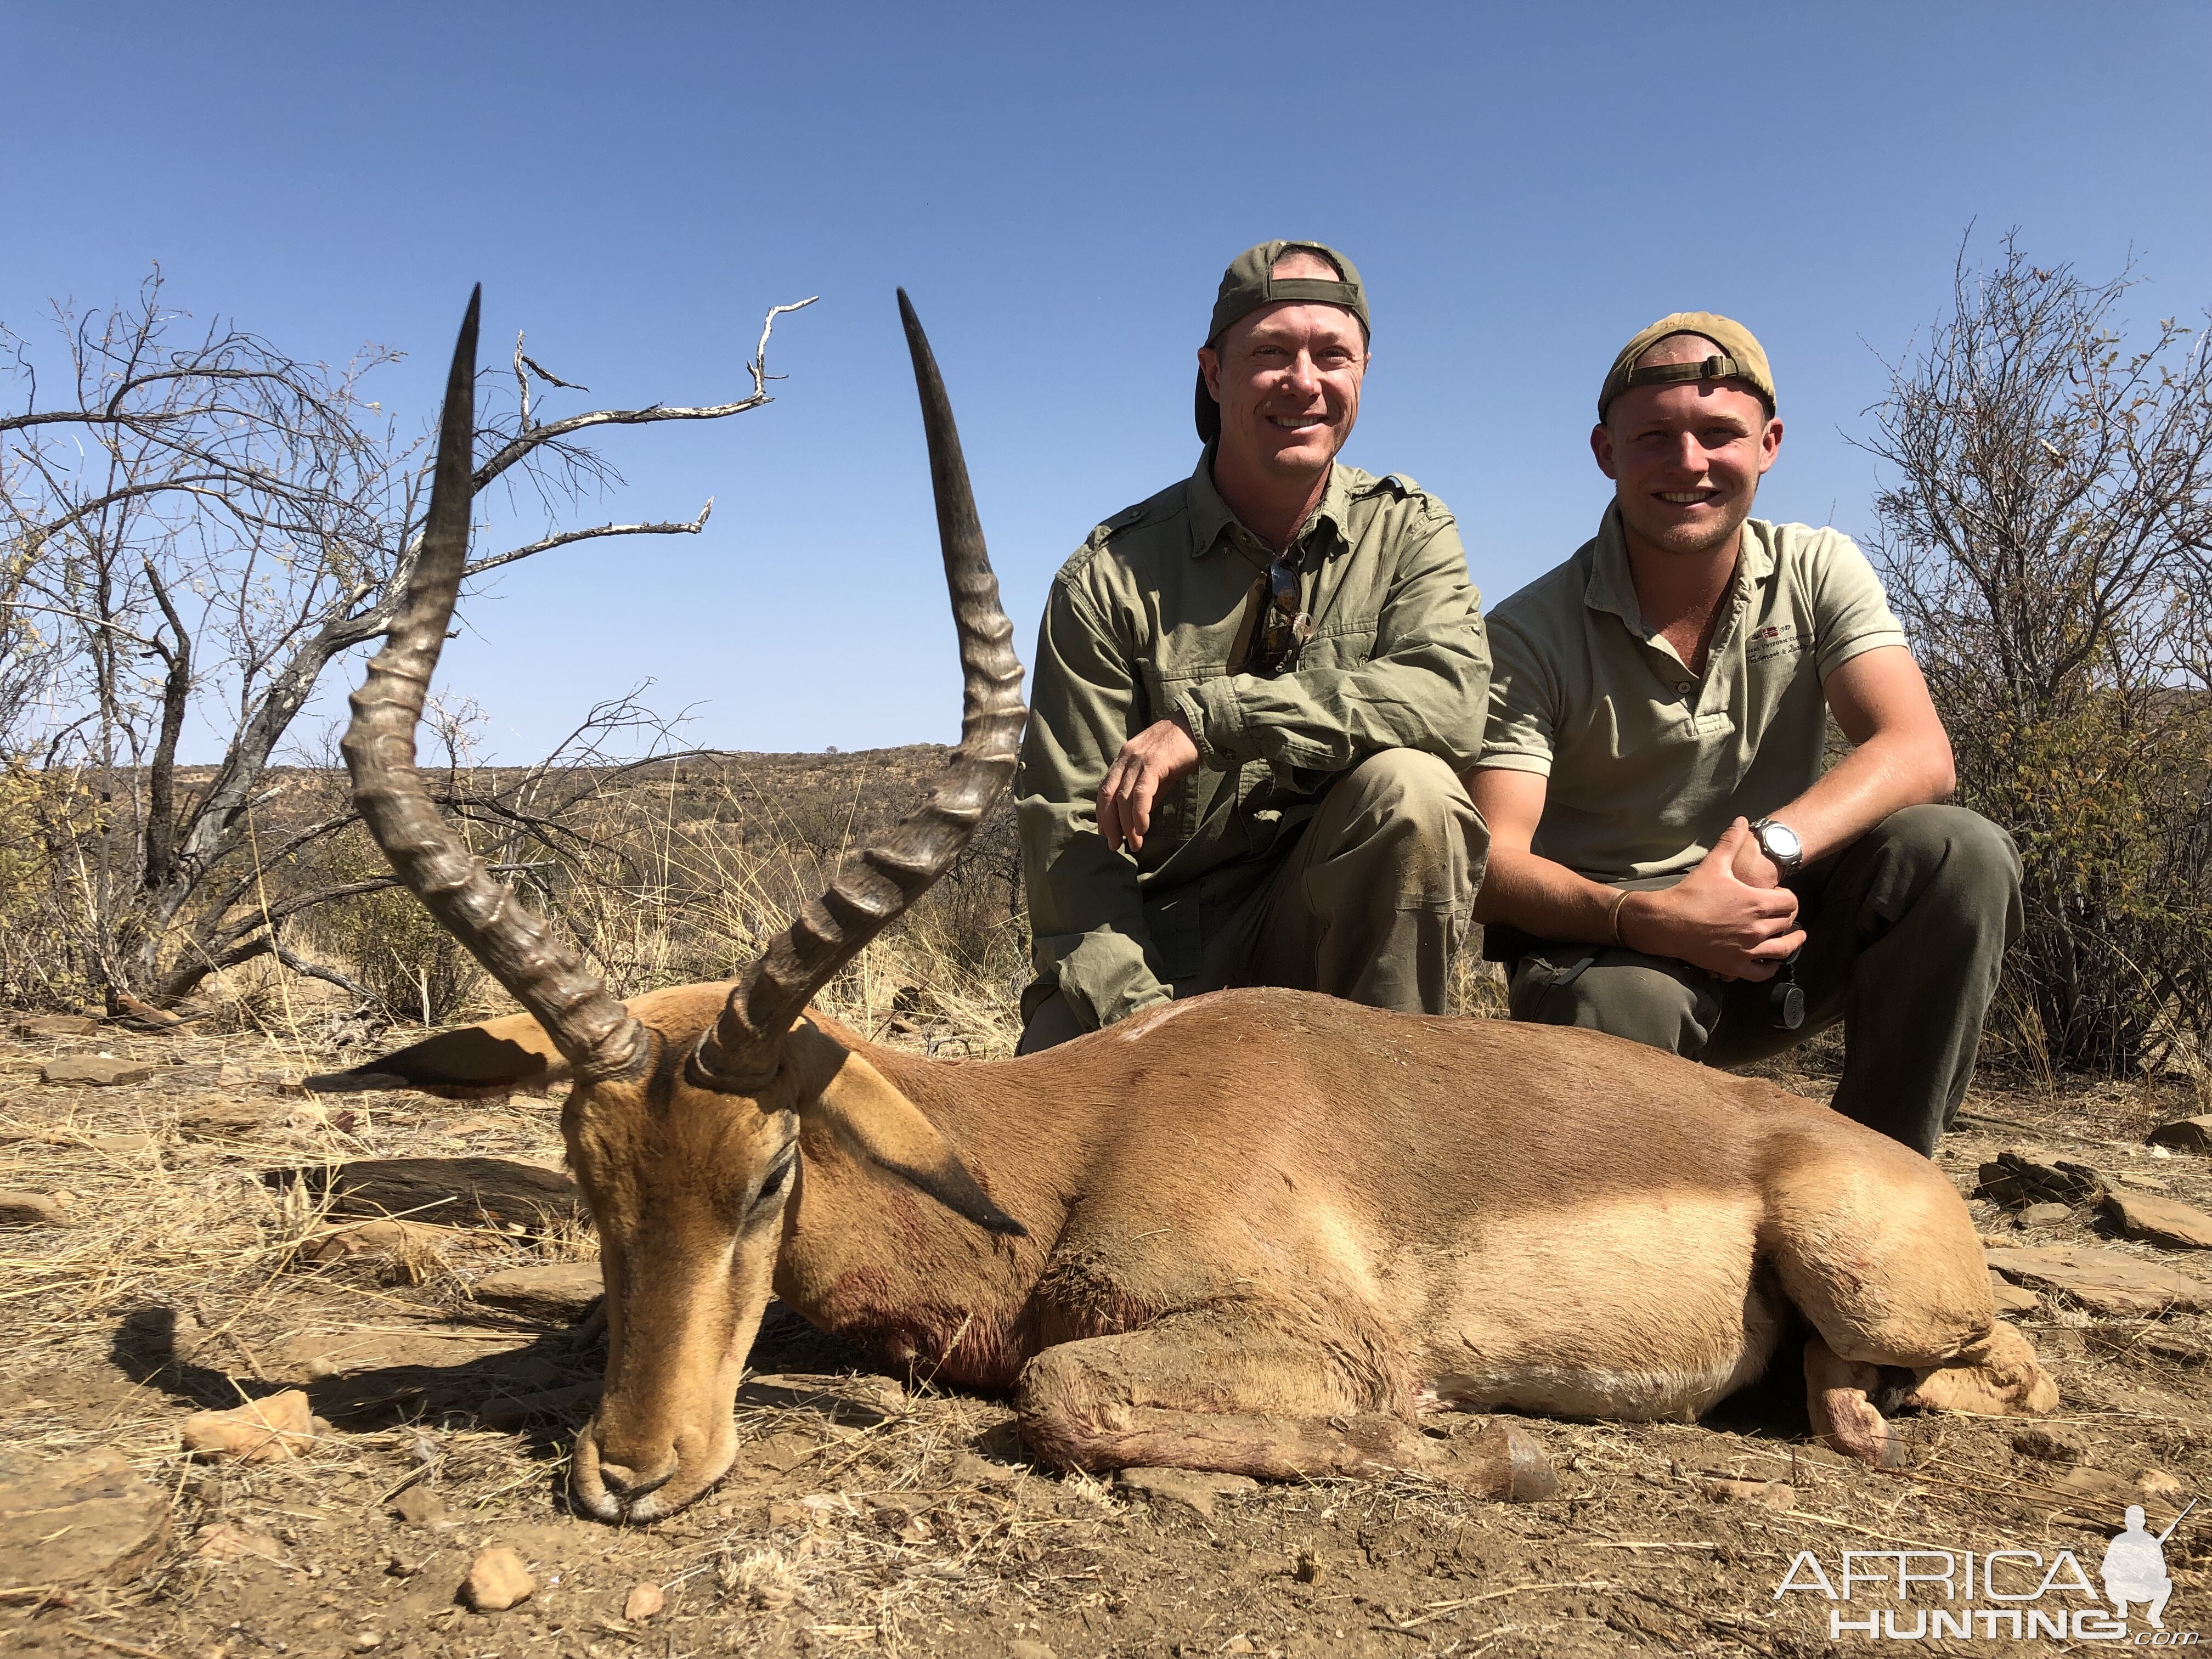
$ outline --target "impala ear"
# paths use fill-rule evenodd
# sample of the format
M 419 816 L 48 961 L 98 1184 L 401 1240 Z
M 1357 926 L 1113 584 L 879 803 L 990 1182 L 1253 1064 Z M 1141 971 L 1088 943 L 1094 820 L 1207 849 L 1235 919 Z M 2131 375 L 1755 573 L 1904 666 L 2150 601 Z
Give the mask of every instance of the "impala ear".
M 566 1079 L 570 1067 L 538 1021 L 528 1014 L 515 1014 L 434 1036 L 348 1070 L 307 1078 L 302 1085 L 319 1093 L 410 1089 L 447 1098 L 465 1099 L 501 1092 L 520 1084 L 541 1085 Z
M 927 1194 L 952 1212 L 994 1234 L 1027 1237 L 1027 1227 L 1005 1212 L 981 1190 L 950 1143 L 911 1101 L 877 1069 L 806 1020 L 786 1038 L 785 1058 L 805 1079 L 801 1118 L 827 1124 L 851 1152 Z

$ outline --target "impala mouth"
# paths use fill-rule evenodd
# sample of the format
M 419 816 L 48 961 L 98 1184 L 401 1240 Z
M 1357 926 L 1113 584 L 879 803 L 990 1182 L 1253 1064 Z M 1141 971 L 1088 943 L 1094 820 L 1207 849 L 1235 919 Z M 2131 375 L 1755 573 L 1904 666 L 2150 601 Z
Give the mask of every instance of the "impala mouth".
M 719 1485 L 735 1463 L 735 1444 L 717 1467 L 701 1475 L 680 1453 L 672 1459 L 665 1473 L 630 1490 L 623 1482 L 610 1483 L 603 1474 L 596 1441 L 588 1427 L 577 1439 L 570 1474 L 570 1496 L 575 1506 L 593 1519 L 617 1525 L 641 1525 L 661 1520 L 684 1509 Z

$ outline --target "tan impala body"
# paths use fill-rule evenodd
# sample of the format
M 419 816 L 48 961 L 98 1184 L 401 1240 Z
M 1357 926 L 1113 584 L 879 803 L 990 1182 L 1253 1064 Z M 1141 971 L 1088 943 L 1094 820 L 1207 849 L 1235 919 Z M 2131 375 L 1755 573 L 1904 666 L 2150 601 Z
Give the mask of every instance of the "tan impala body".
M 1185 1466 L 1280 1478 L 1423 1467 L 1505 1497 L 1541 1489 L 1545 1472 L 1524 1436 L 1479 1467 L 1438 1462 L 1417 1414 L 1438 1406 L 1632 1419 L 1694 1417 L 1762 1373 L 1797 1313 L 1814 1430 L 1870 1462 L 1896 1454 L 1875 1398 L 1976 1412 L 2048 1411 L 2057 1396 L 2023 1339 L 1995 1320 L 1978 1241 L 1950 1182 L 1918 1154 L 1802 1099 L 1592 1032 L 1386 1013 L 1299 992 L 1235 990 L 1171 1005 L 1040 1055 L 993 1063 L 929 1060 L 871 1045 L 805 1006 L 805 998 L 947 864 L 1012 768 L 1018 679 L 933 365 L 908 312 L 969 689 L 963 746 L 930 807 L 872 849 L 738 982 L 668 989 L 617 1004 L 443 833 L 412 775 L 411 738 L 466 541 L 434 503 L 412 609 L 360 696 L 348 749 L 366 815 L 404 876 L 532 1012 L 434 1038 L 318 1085 L 460 1091 L 571 1074 L 563 1133 L 600 1233 L 611 1348 L 605 1393 L 573 1464 L 578 1504 L 604 1519 L 653 1520 L 719 1480 L 734 1458 L 733 1395 L 770 1290 L 810 1321 L 938 1382 L 1012 1393 L 1031 1449 L 1061 1467 Z M 465 457 L 474 308 L 449 390 L 444 447 Z

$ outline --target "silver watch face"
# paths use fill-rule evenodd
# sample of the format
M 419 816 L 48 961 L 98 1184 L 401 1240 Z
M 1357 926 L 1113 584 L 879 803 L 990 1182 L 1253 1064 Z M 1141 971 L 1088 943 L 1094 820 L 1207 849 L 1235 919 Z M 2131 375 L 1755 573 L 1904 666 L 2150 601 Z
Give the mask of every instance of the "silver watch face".
M 1795 863 L 1802 860 L 1802 842 L 1796 833 L 1784 823 L 1770 821 L 1761 825 L 1759 833 L 1759 844 L 1771 858 L 1780 863 Z

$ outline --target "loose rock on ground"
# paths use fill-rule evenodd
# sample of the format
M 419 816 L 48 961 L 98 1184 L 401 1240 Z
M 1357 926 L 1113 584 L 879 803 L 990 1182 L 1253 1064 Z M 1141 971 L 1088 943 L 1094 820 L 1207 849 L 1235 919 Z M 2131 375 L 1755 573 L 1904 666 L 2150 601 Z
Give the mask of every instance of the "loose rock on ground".
M 461 1589 L 462 1598 L 477 1612 L 506 1611 L 533 1595 L 538 1585 L 518 1553 L 510 1547 L 496 1546 L 482 1551 L 471 1564 Z

